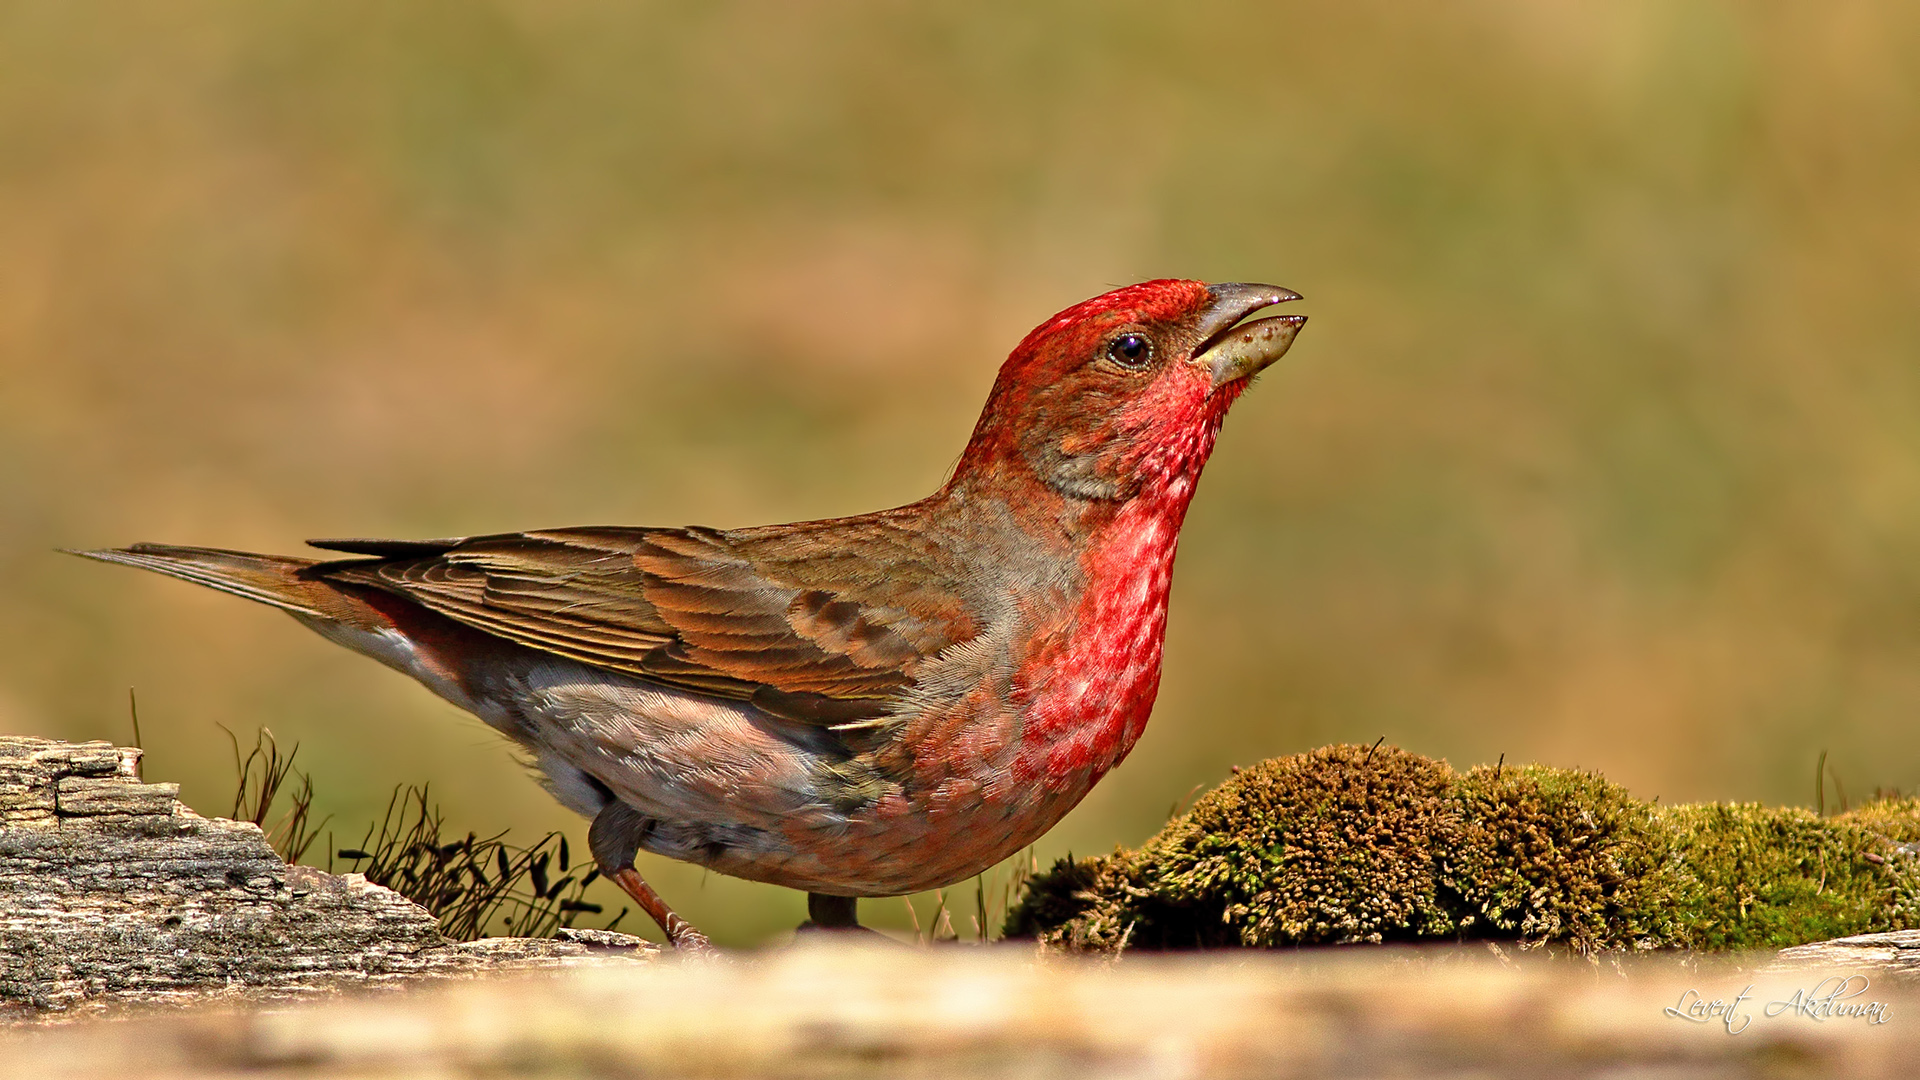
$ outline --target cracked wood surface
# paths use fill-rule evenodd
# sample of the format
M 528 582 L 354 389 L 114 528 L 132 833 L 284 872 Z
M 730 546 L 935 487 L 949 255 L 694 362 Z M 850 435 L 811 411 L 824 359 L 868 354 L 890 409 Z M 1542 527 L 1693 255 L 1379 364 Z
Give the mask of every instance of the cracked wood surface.
M 578 935 L 579 940 L 492 939 L 460 944 L 444 939 L 429 911 L 357 874 L 338 875 L 282 862 L 254 824 L 201 816 L 177 801 L 178 785 L 140 781 L 137 749 L 0 735 L 0 1010 L 33 1013 L 122 1002 L 191 1002 L 220 997 L 272 998 L 307 995 L 351 987 L 634 955 L 640 940 L 624 935 Z

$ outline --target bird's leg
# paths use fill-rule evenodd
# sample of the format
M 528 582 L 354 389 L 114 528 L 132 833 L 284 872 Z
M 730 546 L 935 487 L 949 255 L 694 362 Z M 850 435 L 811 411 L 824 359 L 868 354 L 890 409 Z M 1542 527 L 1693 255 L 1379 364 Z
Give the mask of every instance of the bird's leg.
M 857 898 L 837 896 L 809 892 L 808 897 L 808 907 L 809 921 L 803 928 L 827 930 L 862 930 L 857 918 Z
M 810 892 L 806 897 L 806 922 L 801 922 L 801 934 L 828 934 L 840 940 L 894 944 L 893 939 L 869 926 L 860 926 L 860 898 L 849 896 L 829 896 L 823 892 Z
M 588 837 L 591 851 L 602 873 L 628 893 L 659 926 L 675 949 L 698 952 L 711 949 L 707 937 L 670 908 L 659 894 L 641 878 L 634 866 L 634 856 L 650 823 L 630 806 L 617 800 L 610 803 L 597 814 L 590 826 Z
M 886 935 L 860 924 L 857 918 L 857 898 L 810 892 L 808 896 L 808 920 L 797 928 L 801 934 L 826 932 L 838 937 L 849 934 L 860 935 L 859 939 L 893 943 Z

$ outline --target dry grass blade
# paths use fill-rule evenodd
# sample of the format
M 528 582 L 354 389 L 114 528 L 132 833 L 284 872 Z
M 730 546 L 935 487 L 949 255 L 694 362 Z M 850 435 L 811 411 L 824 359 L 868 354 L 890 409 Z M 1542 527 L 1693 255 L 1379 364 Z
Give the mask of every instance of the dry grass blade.
M 309 775 L 294 770 L 293 764 L 298 752 L 298 743 L 283 756 L 271 731 L 261 727 L 252 750 L 242 760 L 237 739 L 230 730 L 223 727 L 232 745 L 237 781 L 231 817 L 235 820 L 248 821 L 262 828 L 275 852 L 290 864 L 298 862 L 317 839 L 327 820 L 312 821 L 313 786 Z M 273 808 L 289 778 L 297 780 L 297 787 L 291 789 L 291 806 L 287 813 L 269 827 L 268 820 Z
M 373 882 L 394 890 L 434 912 L 443 933 L 458 940 L 474 940 L 496 930 L 509 936 L 543 937 L 573 926 L 581 915 L 601 914 L 603 906 L 584 900 L 585 889 L 600 877 L 596 868 L 575 875 L 567 839 L 551 832 L 527 848 L 507 843 L 504 832 L 483 838 L 472 832 L 448 841 L 443 816 L 430 801 L 427 786 L 395 790 L 381 823 L 369 830 L 361 846 L 334 852 Z M 615 930 L 628 911 L 624 908 L 601 929 Z
M 505 831 L 483 839 L 470 831 L 461 839 L 447 841 L 444 817 L 429 801 L 426 786 L 396 789 L 379 824 L 369 828 L 360 847 L 329 851 L 328 870 L 341 858 L 374 883 L 394 890 L 431 911 L 448 937 L 468 941 L 496 932 L 511 936 L 544 937 L 573 926 L 580 916 L 602 914 L 602 905 L 585 900 L 585 891 L 599 876 L 597 868 L 574 874 L 570 846 L 563 835 L 550 832 L 528 848 L 507 843 Z M 328 819 L 312 820 L 313 786 L 310 776 L 293 768 L 299 744 L 283 753 L 270 729 L 260 728 L 253 747 L 243 758 L 237 738 L 223 726 L 232 744 L 237 780 L 231 818 L 261 826 L 275 852 L 290 864 L 300 861 L 316 841 Z M 290 809 L 270 826 L 269 820 L 282 794 L 289 796 Z M 628 911 L 624 908 L 601 929 L 615 930 Z
M 985 944 L 1004 938 L 1007 915 L 1024 891 L 1027 881 L 1038 874 L 1040 869 L 1035 849 L 1031 846 L 975 877 L 973 911 L 966 917 L 972 928 L 971 938 L 962 938 L 954 924 L 953 911 L 949 909 L 945 889 L 930 893 L 935 905 L 924 925 L 913 897 L 903 898 L 914 939 L 918 944 L 961 942 Z

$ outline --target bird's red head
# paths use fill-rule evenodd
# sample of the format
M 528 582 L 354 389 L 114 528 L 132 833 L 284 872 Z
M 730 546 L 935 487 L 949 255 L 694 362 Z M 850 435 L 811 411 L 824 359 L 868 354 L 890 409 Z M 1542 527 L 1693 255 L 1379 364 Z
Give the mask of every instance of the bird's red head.
M 1257 372 L 1286 352 L 1305 317 L 1291 314 L 1242 323 L 1250 313 L 1300 297 L 1288 289 L 1267 285 L 1162 279 L 1128 286 L 1069 307 L 1030 332 L 1007 359 L 956 472 L 956 482 L 1018 482 L 1031 478 L 1067 499 L 1125 501 L 1155 482 L 1197 475 L 1229 406 Z

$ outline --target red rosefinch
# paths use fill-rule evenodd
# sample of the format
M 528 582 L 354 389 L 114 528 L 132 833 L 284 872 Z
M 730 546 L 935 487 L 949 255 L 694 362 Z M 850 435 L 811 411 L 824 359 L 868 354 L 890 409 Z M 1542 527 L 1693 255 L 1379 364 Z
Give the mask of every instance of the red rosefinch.
M 1257 372 L 1286 352 L 1305 317 L 1243 318 L 1298 295 L 1270 285 L 1158 280 L 1119 289 L 1069 308 L 1034 329 L 1008 357 L 950 481 L 926 500 L 861 516 L 746 529 L 591 527 L 429 541 L 325 540 L 312 545 L 355 557 L 325 561 L 153 544 L 79 554 L 149 569 L 274 605 L 333 641 L 405 672 L 518 743 L 559 802 L 591 818 L 590 845 L 603 872 L 621 884 L 682 948 L 706 942 L 632 868 L 640 848 L 740 877 L 807 890 L 814 925 L 856 927 L 854 898 L 908 894 L 969 878 L 1043 835 L 1125 756 L 1142 733 L 1158 689 L 1168 590 L 1179 527 L 1228 408 Z

